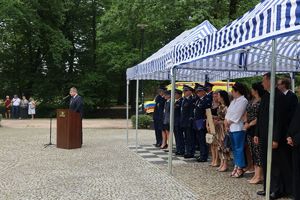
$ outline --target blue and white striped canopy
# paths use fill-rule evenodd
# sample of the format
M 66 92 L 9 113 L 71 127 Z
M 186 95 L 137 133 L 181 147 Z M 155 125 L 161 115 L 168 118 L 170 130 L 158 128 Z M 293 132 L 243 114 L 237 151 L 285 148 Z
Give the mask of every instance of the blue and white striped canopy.
M 187 30 L 182 33 L 170 42 L 155 53 L 149 57 L 141 63 L 127 70 L 127 79 L 134 79 L 138 78 L 143 79 L 143 76 L 151 79 L 151 73 L 154 80 L 166 80 L 169 76 L 167 72 L 165 73 L 168 63 L 173 63 L 174 59 L 174 49 L 176 45 L 181 44 L 187 44 L 199 39 L 203 39 L 206 36 L 216 31 L 216 28 L 207 20 L 199 25 L 189 30 Z M 155 74 L 155 72 L 160 72 L 159 74 Z
M 212 70 L 223 70 L 228 71 L 233 70 L 256 71 L 261 72 L 270 70 L 271 62 L 271 55 L 272 49 L 271 44 L 271 40 L 276 38 L 277 44 L 277 71 L 288 72 L 295 72 L 299 71 L 300 46 L 300 0 L 265 0 L 257 5 L 251 10 L 238 19 L 227 25 L 221 29 L 207 36 L 202 40 L 197 40 L 188 44 L 180 44 L 175 47 L 175 65 L 180 65 L 181 68 L 190 69 L 194 68 Z

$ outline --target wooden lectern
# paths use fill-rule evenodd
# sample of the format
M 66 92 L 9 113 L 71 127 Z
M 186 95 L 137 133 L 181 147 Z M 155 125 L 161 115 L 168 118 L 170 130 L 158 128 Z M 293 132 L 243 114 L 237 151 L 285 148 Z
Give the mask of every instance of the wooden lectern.
M 69 149 L 80 148 L 81 148 L 82 140 L 82 121 L 79 113 L 72 111 L 68 109 L 58 109 L 57 112 L 57 148 Z

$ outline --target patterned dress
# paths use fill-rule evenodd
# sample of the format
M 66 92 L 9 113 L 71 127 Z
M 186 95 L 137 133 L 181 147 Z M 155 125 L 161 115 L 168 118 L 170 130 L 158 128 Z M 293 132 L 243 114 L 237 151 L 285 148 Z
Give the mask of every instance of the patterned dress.
M 261 166 L 260 150 L 260 146 L 259 144 L 255 144 L 253 139 L 256 126 L 252 126 L 248 129 L 247 130 L 247 140 L 250 150 L 254 164 L 258 166 Z M 247 113 L 247 122 L 249 123 L 257 118 L 260 102 L 254 102 L 252 101 L 248 103 L 246 111 Z
M 219 154 L 221 159 L 225 159 L 229 160 L 230 158 L 230 153 L 229 155 L 230 150 L 224 144 L 224 140 L 226 133 L 224 124 L 225 116 L 227 112 L 227 106 L 223 105 L 219 105 L 217 112 L 217 116 L 214 121 L 215 125 L 216 134 L 215 135 L 215 141 L 218 147 Z

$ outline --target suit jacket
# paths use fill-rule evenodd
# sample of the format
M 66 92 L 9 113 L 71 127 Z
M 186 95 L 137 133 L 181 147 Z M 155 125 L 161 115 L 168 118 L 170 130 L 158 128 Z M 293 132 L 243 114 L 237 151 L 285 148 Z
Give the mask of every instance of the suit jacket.
M 181 107 L 183 99 L 181 98 L 175 101 L 174 112 L 174 126 L 175 126 L 179 127 L 180 125 L 181 108 Z
M 162 123 L 163 119 L 164 109 L 165 100 L 162 96 L 158 95 L 157 95 L 155 99 L 155 104 L 153 116 L 153 120 L 157 121 L 161 121 Z
M 191 96 L 188 98 L 183 98 L 181 109 L 180 122 L 180 124 L 182 128 L 192 127 L 193 118 L 194 102 L 193 97 Z
M 194 120 L 205 119 L 206 119 L 206 110 L 207 108 L 211 108 L 212 104 L 212 101 L 209 95 L 204 96 L 203 98 L 199 98 L 197 102 L 195 103 L 194 114 Z
M 291 122 L 295 111 L 297 107 L 298 101 L 298 100 L 297 96 L 293 92 L 289 90 L 285 96 L 285 101 L 287 112 L 287 116 L 285 126 L 285 130 L 288 130 L 288 128 Z
M 298 104 L 295 112 L 291 122 L 290 125 L 288 133 L 292 138 L 294 143 L 299 147 L 300 147 L 300 125 L 299 121 L 300 117 L 300 104 Z
M 273 133 L 273 141 L 286 143 L 285 133 L 284 130 L 285 120 L 287 116 L 286 112 L 287 110 L 285 107 L 286 104 L 284 103 L 285 99 L 283 92 L 282 94 L 276 87 L 275 92 L 274 112 Z M 268 139 L 268 134 L 269 114 L 270 94 L 271 93 L 267 92 L 262 97 L 258 113 L 255 135 L 259 137 L 262 142 L 266 144 Z
M 80 113 L 81 119 L 83 116 L 83 101 L 81 96 L 77 95 L 76 97 L 71 97 L 70 102 L 69 109 L 75 112 L 76 112 Z

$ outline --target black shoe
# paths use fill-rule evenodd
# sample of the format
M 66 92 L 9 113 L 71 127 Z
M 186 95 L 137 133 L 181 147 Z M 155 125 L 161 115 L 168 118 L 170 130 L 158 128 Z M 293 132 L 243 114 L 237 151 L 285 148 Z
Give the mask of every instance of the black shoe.
M 160 147 L 162 145 L 160 144 L 156 144 L 155 147 Z
M 193 158 L 195 156 L 190 154 L 186 154 L 185 153 L 184 158 Z
M 280 198 L 284 196 L 280 194 L 275 192 L 272 192 L 270 195 L 270 200 L 272 200 L 279 199 Z
M 205 159 L 198 157 L 197 160 L 199 162 L 207 162 L 207 159 Z
M 264 191 L 259 191 L 258 190 L 257 195 L 264 196 L 266 195 L 266 192 Z
M 180 152 L 175 152 L 175 155 L 182 156 L 185 154 Z

